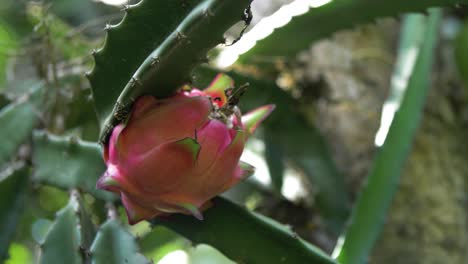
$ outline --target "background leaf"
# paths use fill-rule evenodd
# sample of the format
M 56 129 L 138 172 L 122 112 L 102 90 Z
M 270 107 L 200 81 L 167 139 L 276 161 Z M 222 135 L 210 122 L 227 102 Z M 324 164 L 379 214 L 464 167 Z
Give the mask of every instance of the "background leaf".
M 409 153 L 423 110 L 427 92 L 430 85 L 428 78 L 432 67 L 434 48 L 438 34 L 438 26 L 441 16 L 441 10 L 430 10 L 430 16 L 427 20 L 415 19 L 407 19 L 404 26 L 412 29 L 402 30 L 408 35 L 402 40 L 413 41 L 414 45 L 403 43 L 401 45 L 408 48 L 399 51 L 407 56 L 413 56 L 407 49 L 416 47 L 418 51 L 417 60 L 408 83 L 400 108 L 396 113 L 383 146 L 378 151 L 368 176 L 367 184 L 361 193 L 352 215 L 350 224 L 344 236 L 344 243 L 335 249 L 336 259 L 341 263 L 346 264 L 365 263 L 374 244 L 380 233 L 385 220 L 387 211 L 396 190 L 401 172 Z M 420 31 L 424 32 L 424 41 L 421 42 L 418 35 L 411 35 Z M 400 69 L 396 69 L 396 73 L 400 74 Z

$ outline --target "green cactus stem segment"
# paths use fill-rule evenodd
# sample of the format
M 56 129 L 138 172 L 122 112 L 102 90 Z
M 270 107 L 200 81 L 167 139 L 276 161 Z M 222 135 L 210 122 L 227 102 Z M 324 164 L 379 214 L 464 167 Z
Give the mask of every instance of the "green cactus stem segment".
M 152 95 L 158 98 L 163 98 L 171 95 L 184 84 L 190 81 L 192 69 L 204 62 L 208 51 L 217 45 L 224 42 L 223 34 L 234 24 L 240 20 L 243 12 L 251 0 L 205 0 L 193 9 L 174 31 L 150 54 L 133 75 L 118 98 L 111 115 L 108 116 L 102 128 L 100 139 L 102 143 L 106 143 L 113 128 L 118 124 L 126 121 L 133 102 L 141 95 Z
M 238 263 L 300 263 L 331 264 L 336 262 L 317 248 L 303 240 L 284 226 L 272 220 L 258 214 L 250 212 L 231 202 L 223 198 L 214 198 L 212 201 L 212 206 L 204 212 L 204 220 L 200 221 L 190 216 L 179 214 L 171 215 L 163 219 L 155 219 L 151 221 L 153 225 L 161 225 L 169 228 L 186 237 L 196 244 L 201 243 L 212 245 L 228 257 Z
M 91 72 L 87 74 L 92 87 L 93 97 L 97 114 L 101 123 L 108 117 L 120 93 L 145 58 L 164 41 L 164 40 L 181 22 L 190 12 L 193 8 L 204 0 L 142 0 L 137 4 L 125 7 L 125 16 L 121 22 L 116 25 L 107 25 L 105 29 L 107 34 L 104 45 L 98 50 L 93 53 L 95 64 Z

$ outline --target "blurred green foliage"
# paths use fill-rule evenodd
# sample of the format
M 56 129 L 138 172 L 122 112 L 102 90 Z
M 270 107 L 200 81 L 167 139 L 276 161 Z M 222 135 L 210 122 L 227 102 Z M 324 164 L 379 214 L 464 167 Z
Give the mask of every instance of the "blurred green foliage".
M 192 264 L 227 263 L 273 263 L 279 260 L 288 263 L 334 263 L 334 259 L 308 242 L 325 240 L 333 245 L 349 218 L 350 202 L 345 171 L 339 171 L 325 137 L 305 116 L 300 107 L 304 101 L 296 93 L 304 88 L 299 82 L 287 88 L 279 84 L 278 79 L 285 69 L 298 66 L 278 61 L 277 55 L 292 57 L 312 43 L 341 29 L 350 28 L 385 15 L 397 15 L 405 11 L 420 11 L 432 6 L 449 6 L 468 2 L 464 0 L 434 0 L 409 3 L 402 1 L 337 0 L 298 17 L 260 42 L 227 72 L 239 86 L 250 82 L 250 86 L 239 106 L 245 112 L 261 104 L 274 103 L 278 107 L 255 137 L 264 144 L 264 149 L 252 151 L 268 164 L 271 185 L 261 185 L 254 179 L 240 184 L 224 198 L 214 198 L 214 207 L 209 209 L 203 222 L 181 215 L 174 215 L 132 227 L 126 225 L 120 201 L 113 195 L 95 188 L 96 181 L 105 169 L 98 137 L 105 119 L 115 110 L 117 98 L 123 98 L 122 102 L 131 104 L 133 97 L 146 93 L 167 96 L 182 84 L 189 82 L 200 88 L 205 87 L 219 69 L 199 67 L 211 47 L 225 41 L 221 35 L 238 20 L 248 20 L 248 1 L 226 0 L 147 0 L 127 10 L 127 16 L 118 24 L 125 14 L 120 9 L 89 0 L 18 1 L 2 0 L 0 5 L 0 170 L 0 261 L 8 264 L 37 263 L 143 263 L 160 261 L 171 252 L 184 252 Z M 344 241 L 344 254 L 337 256 L 340 263 L 363 263 L 379 234 L 409 150 L 425 99 L 434 44 L 437 40 L 435 18 L 428 32 L 426 24 L 420 23 L 408 30 L 407 19 L 401 34 L 401 47 L 410 48 L 415 45 L 420 48 L 400 110 L 395 118 L 386 144 L 379 150 L 369 177 L 369 184 L 358 201 Z M 465 21 L 454 44 L 456 60 L 462 77 L 468 81 L 468 25 Z M 252 208 L 271 206 L 267 213 L 273 216 L 284 215 L 288 223 L 313 214 L 315 218 L 305 221 L 302 234 L 309 240 L 302 239 L 290 228 L 267 217 L 247 210 L 244 205 Z M 295 171 L 294 176 L 304 182 L 307 197 L 300 201 L 287 201 L 283 193 L 286 171 Z M 90 84 L 84 76 L 93 66 L 93 52 L 95 65 Z M 255 55 L 268 59 L 259 63 L 247 64 Z M 151 54 L 171 59 L 151 61 Z M 210 60 L 220 54 L 217 49 L 209 53 Z M 286 212 L 276 204 L 288 204 Z M 406 72 L 396 67 L 395 74 Z M 214 8 L 210 12 L 203 10 L 206 6 Z M 103 44 L 106 48 L 95 53 Z M 132 84 L 142 85 L 138 90 Z
M 17 41 L 17 37 L 9 26 L 9 25 L 4 22 L 0 19 L 0 75 L 0 90 L 4 86 L 8 69 L 8 65 L 10 57 L 9 55 L 15 53 L 18 46 Z
M 6 264 L 18 264 L 33 263 L 33 257 L 30 250 L 25 246 L 21 244 L 16 243 L 12 243 L 9 249 L 9 253 L 8 253 L 10 257 L 5 263 Z
M 457 63 L 460 75 L 465 82 L 468 87 L 468 21 L 465 21 L 461 28 L 455 41 L 455 60 Z

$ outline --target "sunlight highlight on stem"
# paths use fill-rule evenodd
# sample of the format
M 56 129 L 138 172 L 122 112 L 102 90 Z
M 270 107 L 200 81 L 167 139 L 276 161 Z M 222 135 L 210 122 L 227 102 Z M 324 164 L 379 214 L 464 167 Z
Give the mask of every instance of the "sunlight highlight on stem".
M 239 56 L 254 47 L 257 41 L 262 39 L 273 33 L 276 28 L 280 28 L 289 23 L 294 16 L 302 15 L 307 12 L 312 8 L 317 8 L 330 2 L 333 0 L 296 0 L 283 6 L 270 16 L 264 18 L 258 23 L 237 42 L 233 46 L 224 47 L 214 62 L 217 67 L 222 68 L 226 68 L 235 63 Z
M 128 0 L 98 0 L 101 2 L 108 5 L 120 6 L 126 4 L 127 4 Z
M 403 34 L 399 50 L 399 54 L 396 61 L 394 72 L 391 79 L 390 88 L 390 93 L 382 109 L 381 121 L 379 129 L 376 134 L 374 143 L 378 147 L 382 146 L 389 130 L 395 114 L 398 110 L 405 93 L 407 86 L 416 63 L 417 57 L 420 51 L 420 45 L 423 40 L 424 34 L 418 33 L 412 33 L 411 30 L 407 35 Z M 420 16 L 412 16 L 410 19 L 417 21 L 425 19 L 421 14 Z M 407 40 L 414 37 L 415 41 L 409 41 Z M 403 31 L 409 31 L 406 27 Z

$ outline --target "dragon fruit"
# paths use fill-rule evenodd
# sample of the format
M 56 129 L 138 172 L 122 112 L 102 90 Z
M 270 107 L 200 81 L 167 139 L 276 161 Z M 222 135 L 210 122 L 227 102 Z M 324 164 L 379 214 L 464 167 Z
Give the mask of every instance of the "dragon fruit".
M 211 198 L 227 190 L 241 180 L 251 175 L 255 171 L 252 166 L 239 161 L 247 139 L 264 119 L 273 111 L 275 105 L 267 105 L 256 109 L 242 116 L 236 105 L 244 88 L 234 88 L 232 79 L 223 74 L 219 74 L 206 90 L 193 89 L 189 91 L 180 91 L 174 96 L 164 99 L 157 99 L 151 96 L 142 96 L 134 104 L 131 115 L 127 124 L 120 124 L 113 129 L 109 142 L 104 147 L 104 158 L 107 169 L 96 185 L 99 188 L 119 194 L 127 213 L 129 223 L 133 224 L 146 219 L 174 213 L 190 214 L 199 219 L 203 219 L 201 211 L 206 208 Z

